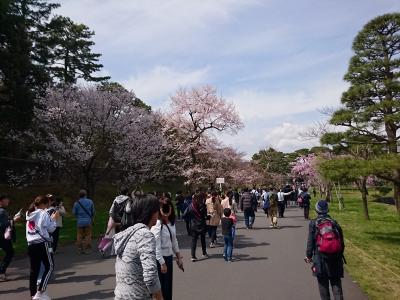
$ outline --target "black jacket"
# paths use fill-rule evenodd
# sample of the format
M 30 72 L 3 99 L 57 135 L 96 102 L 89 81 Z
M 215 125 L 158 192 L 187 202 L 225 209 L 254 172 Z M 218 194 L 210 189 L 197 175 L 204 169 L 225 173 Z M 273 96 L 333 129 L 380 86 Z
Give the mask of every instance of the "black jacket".
M 207 226 L 206 222 L 207 220 L 207 209 L 205 204 L 200 205 L 198 210 L 199 214 L 194 213 L 193 202 L 186 210 L 184 213 L 183 218 L 188 219 L 190 219 L 191 225 L 191 230 L 199 233 L 203 233 L 206 232 Z
M 328 215 L 318 215 L 317 219 L 315 220 L 311 220 L 309 224 L 309 232 L 307 244 L 306 256 L 313 259 L 315 270 L 314 275 L 318 277 L 339 278 L 343 278 L 344 271 L 343 266 L 343 253 L 345 245 L 344 244 L 343 232 L 339 224 L 335 221 Z M 342 243 L 342 247 L 343 251 L 338 255 L 333 257 L 331 256 L 326 256 L 320 253 L 316 244 L 316 220 L 324 217 L 328 217 L 334 221 L 337 227 Z
M 240 209 L 243 210 L 250 208 L 255 209 L 255 203 L 257 203 L 257 201 L 252 193 L 248 192 L 244 192 L 240 199 Z
M 232 236 L 232 228 L 234 224 L 232 219 L 227 217 L 224 217 L 221 219 L 222 235 L 227 236 Z

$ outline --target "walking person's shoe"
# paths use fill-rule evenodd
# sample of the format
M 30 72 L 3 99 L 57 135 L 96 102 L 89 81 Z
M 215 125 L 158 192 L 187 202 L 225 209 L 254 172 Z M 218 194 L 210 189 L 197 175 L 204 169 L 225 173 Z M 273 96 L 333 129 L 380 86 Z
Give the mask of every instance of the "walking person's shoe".
M 37 292 L 32 298 L 32 300 L 51 300 L 51 298 L 47 295 L 45 291 L 43 292 L 41 292 L 37 291 Z
M 211 243 L 210 246 L 210 248 L 215 248 L 215 244 L 213 243 Z
M 272 224 L 268 227 L 273 228 L 274 228 L 274 225 Z
M 201 256 L 204 258 L 209 258 L 209 255 L 206 253 Z
M 191 260 L 192 262 L 196 262 L 198 260 L 197 257 L 192 257 Z

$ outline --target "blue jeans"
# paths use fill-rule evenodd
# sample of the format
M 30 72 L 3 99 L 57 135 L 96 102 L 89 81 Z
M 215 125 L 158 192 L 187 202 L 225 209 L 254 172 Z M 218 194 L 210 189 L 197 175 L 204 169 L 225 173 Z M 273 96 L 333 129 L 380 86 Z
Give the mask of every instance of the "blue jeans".
M 224 238 L 224 257 L 226 261 L 230 260 L 232 259 L 233 245 L 233 237 L 228 235 L 225 235 Z
M 255 214 L 253 208 L 246 208 L 244 209 L 244 213 L 245 223 L 246 227 L 252 227 L 254 223 L 255 218 Z

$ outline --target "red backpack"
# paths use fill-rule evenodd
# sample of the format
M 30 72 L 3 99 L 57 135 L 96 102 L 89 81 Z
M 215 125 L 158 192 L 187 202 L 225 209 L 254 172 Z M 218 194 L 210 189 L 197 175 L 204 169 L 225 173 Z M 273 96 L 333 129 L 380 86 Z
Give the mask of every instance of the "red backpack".
M 320 253 L 327 255 L 333 255 L 341 253 L 343 250 L 341 237 L 338 230 L 336 223 L 332 220 L 328 218 L 322 218 L 316 220 L 316 244 Z

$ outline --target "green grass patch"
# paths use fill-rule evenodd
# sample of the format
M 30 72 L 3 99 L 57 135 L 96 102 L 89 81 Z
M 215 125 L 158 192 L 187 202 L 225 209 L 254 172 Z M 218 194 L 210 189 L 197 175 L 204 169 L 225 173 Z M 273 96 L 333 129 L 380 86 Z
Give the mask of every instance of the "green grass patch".
M 345 254 L 347 261 L 346 269 L 351 276 L 361 287 L 371 299 L 400 299 L 400 265 L 400 219 L 397 214 L 394 206 L 372 202 L 373 198 L 370 194 L 369 209 L 371 221 L 364 220 L 362 208 L 361 195 L 358 191 L 344 190 L 343 194 L 345 201 L 345 210 L 339 211 L 338 207 L 338 202 L 334 201 L 330 206 L 330 215 L 340 223 L 343 229 L 345 238 L 348 240 L 346 244 Z

